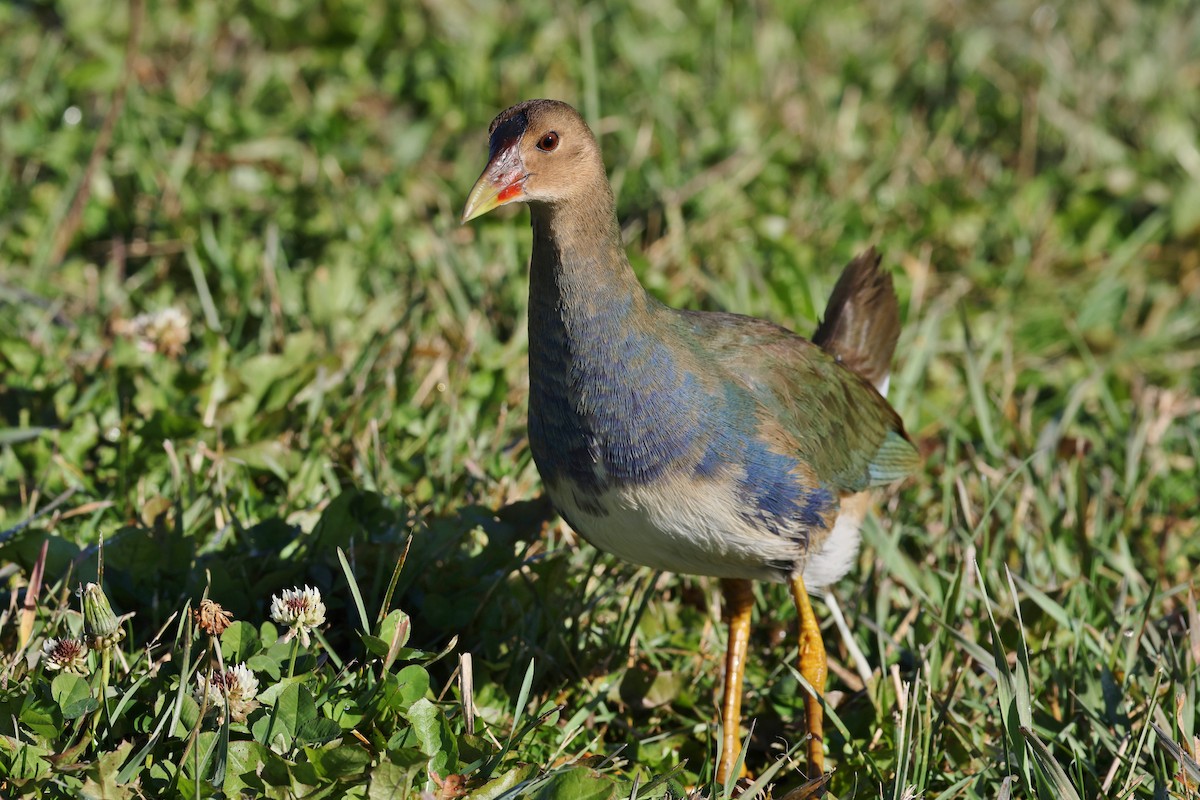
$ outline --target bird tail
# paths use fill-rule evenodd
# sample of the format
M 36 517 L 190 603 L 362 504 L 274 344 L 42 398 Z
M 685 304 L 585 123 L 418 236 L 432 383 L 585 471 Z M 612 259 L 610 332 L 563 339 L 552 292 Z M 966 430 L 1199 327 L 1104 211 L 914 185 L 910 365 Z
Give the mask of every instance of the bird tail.
M 891 364 L 900 331 L 898 303 L 890 274 L 880 268 L 881 258 L 873 247 L 850 262 L 843 271 L 827 303 L 824 319 L 818 326 L 812 340 L 850 369 L 868 380 L 885 396 L 887 391 Z

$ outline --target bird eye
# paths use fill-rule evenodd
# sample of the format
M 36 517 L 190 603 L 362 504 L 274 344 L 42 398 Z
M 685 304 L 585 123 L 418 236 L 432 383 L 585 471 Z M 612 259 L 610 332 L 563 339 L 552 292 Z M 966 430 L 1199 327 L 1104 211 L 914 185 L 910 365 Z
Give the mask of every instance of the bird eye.
M 538 142 L 537 146 L 541 151 L 550 152 L 556 149 L 559 143 L 559 135 L 552 131 L 545 134 Z

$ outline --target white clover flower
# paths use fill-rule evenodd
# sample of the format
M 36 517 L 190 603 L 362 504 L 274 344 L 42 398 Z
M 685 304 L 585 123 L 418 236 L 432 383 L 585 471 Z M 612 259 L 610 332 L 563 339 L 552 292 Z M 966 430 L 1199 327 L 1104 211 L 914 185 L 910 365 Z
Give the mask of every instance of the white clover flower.
M 224 704 L 227 699 L 231 718 L 236 721 L 244 721 L 249 712 L 258 706 L 256 699 L 259 684 L 257 679 L 243 662 L 223 671 L 213 672 L 211 676 L 201 673 L 197 675 L 193 693 L 198 703 L 204 704 L 207 696 L 207 706 L 217 711 L 219 716 L 223 714 Z
M 242 662 L 226 670 L 223 677 L 223 683 L 231 702 L 235 700 L 242 701 L 255 699 L 259 684 L 253 672 Z
M 209 709 L 223 707 L 223 694 L 220 680 L 222 673 L 215 673 L 209 674 L 201 671 L 196 674 L 196 684 L 193 689 L 193 695 L 199 705 L 205 705 L 206 699 Z
M 82 675 L 87 673 L 87 656 L 88 650 L 84 643 L 74 639 L 52 638 L 46 640 L 43 644 L 43 652 L 47 669 L 64 671 Z
M 309 630 L 325 623 L 325 608 L 318 589 L 306 586 L 303 590 L 296 588 L 283 591 L 281 595 L 273 595 L 270 613 L 272 618 L 276 623 L 288 627 L 289 631 L 281 638 L 285 643 L 298 634 L 302 644 L 306 647 L 310 644 Z
M 177 357 L 183 354 L 186 345 L 190 338 L 190 317 L 182 310 L 172 307 L 168 307 L 158 311 L 139 314 L 131 320 L 125 321 L 115 327 L 116 332 L 129 336 L 135 339 L 139 348 L 148 352 L 156 352 L 172 357 Z

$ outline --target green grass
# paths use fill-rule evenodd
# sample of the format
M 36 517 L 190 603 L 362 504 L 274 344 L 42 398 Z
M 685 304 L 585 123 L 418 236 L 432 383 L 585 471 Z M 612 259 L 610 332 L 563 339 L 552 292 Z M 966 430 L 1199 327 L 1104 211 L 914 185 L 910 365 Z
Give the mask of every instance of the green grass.
M 1200 11 L 1194 3 L 887 2 L 676 6 L 656 0 L 580 10 L 549 3 L 322 0 L 108 4 L 63 0 L 0 5 L 0 594 L 0 794 L 9 797 L 267 796 L 404 797 L 437 790 L 430 775 L 464 774 L 473 797 L 618 798 L 726 794 L 711 783 L 723 643 L 715 582 L 626 566 L 580 542 L 545 506 L 525 438 L 527 223 L 522 211 L 458 226 L 464 196 L 486 160 L 486 125 L 497 111 L 525 97 L 556 96 L 579 105 L 601 137 L 634 266 L 654 293 L 673 304 L 762 315 L 809 333 L 842 263 L 871 243 L 895 272 L 905 321 L 890 395 L 924 454 L 924 470 L 881 499 L 857 567 L 834 590 L 847 630 L 818 602 L 834 670 L 830 685 L 832 793 L 844 798 L 1200 798 L 1200 782 L 1200 526 Z M 794 619 L 784 587 L 760 586 L 745 711 L 757 720 L 747 762 L 760 776 L 795 751 L 802 707 L 794 669 Z M 82 635 L 78 586 L 100 576 L 103 586 L 125 629 L 104 676 L 98 651 L 82 677 L 46 670 L 43 642 Z M 259 681 L 259 705 L 242 723 L 203 713 L 192 692 L 219 651 L 226 665 L 246 661 Z M 268 617 L 272 594 L 305 584 L 321 589 L 328 620 L 309 647 L 296 647 Z M 169 308 L 184 312 L 190 337 L 177 353 L 138 339 L 136 317 Z M 183 614 L 208 594 L 239 620 L 217 643 Z M 772 774 L 776 798 L 803 782 L 795 760 Z M 473 690 L 464 696 L 460 658 L 469 653 Z

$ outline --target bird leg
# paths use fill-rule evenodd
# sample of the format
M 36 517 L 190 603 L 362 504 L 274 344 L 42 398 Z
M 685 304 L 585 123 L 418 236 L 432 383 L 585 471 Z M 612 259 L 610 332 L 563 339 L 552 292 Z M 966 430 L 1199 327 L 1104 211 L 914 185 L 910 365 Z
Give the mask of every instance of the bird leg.
M 820 629 L 801 574 L 797 574 L 791 581 L 791 591 L 799 620 L 799 670 L 812 689 L 811 693 L 806 693 L 805 701 L 808 742 L 807 751 L 810 777 L 818 777 L 824 773 L 823 710 L 821 702 L 827 677 L 826 653 Z M 732 633 L 729 646 L 732 650 Z
M 742 579 L 723 579 L 721 583 L 729 628 L 724 683 L 722 745 L 717 774 L 717 783 L 723 785 L 732 773 L 740 749 L 740 723 L 743 680 L 754 600 L 750 581 Z

